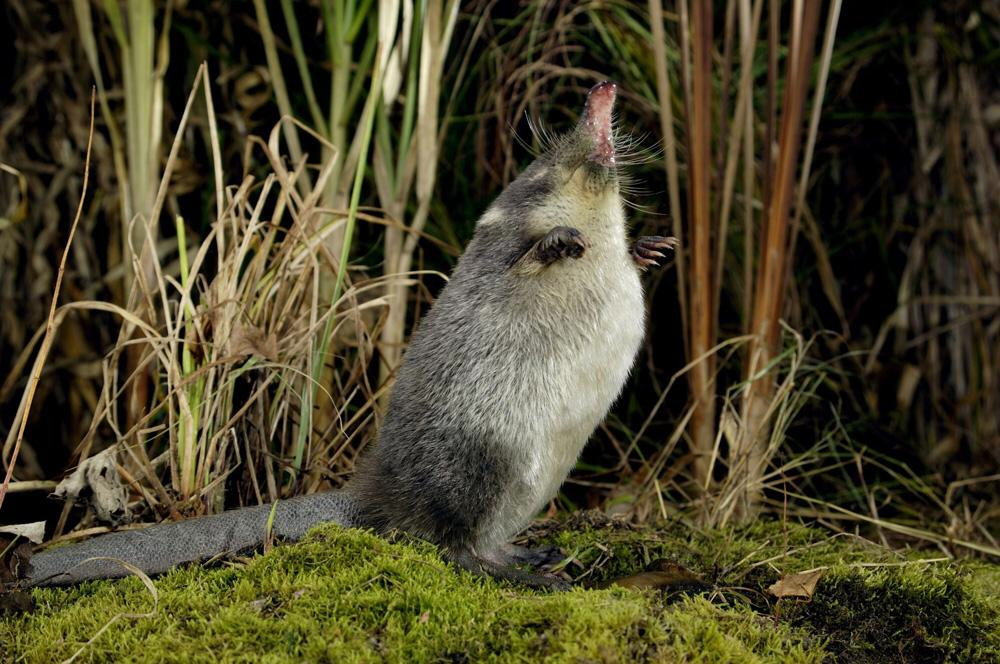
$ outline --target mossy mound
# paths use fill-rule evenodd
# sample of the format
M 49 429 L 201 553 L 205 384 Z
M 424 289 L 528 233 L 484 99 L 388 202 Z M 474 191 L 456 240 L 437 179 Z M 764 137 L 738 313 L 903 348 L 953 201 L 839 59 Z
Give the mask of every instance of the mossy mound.
M 733 606 L 791 627 L 794 633 L 812 636 L 804 642 L 821 642 L 827 660 L 849 662 L 1000 662 L 1000 566 L 974 561 L 953 561 L 925 552 L 897 552 L 852 535 L 833 535 L 815 528 L 766 520 L 745 528 L 698 531 L 679 526 L 658 530 L 637 529 L 587 514 L 575 515 L 565 530 L 540 531 L 537 538 L 562 546 L 589 576 L 600 582 L 632 573 L 665 558 L 700 573 L 712 591 L 709 596 L 715 606 Z M 814 569 L 822 574 L 810 599 L 778 598 L 766 591 L 785 575 Z
M 659 559 L 669 559 L 700 575 L 711 590 L 695 596 L 663 589 L 579 588 L 563 593 L 532 591 L 475 577 L 443 563 L 433 546 L 411 541 L 390 543 L 369 533 L 328 526 L 316 529 L 304 543 L 279 547 L 240 566 L 179 569 L 155 581 L 157 601 L 137 577 L 115 582 L 91 582 L 72 589 L 35 589 L 35 612 L 0 620 L 0 659 L 43 662 L 63 660 L 83 648 L 78 661 L 539 661 L 704 661 L 709 662 L 932 661 L 996 661 L 1000 654 L 1000 622 L 994 585 L 980 579 L 996 578 L 996 566 L 918 561 L 850 538 L 832 538 L 820 530 L 766 523 L 737 531 L 693 532 L 681 527 L 661 530 L 636 529 L 592 517 L 577 517 L 561 527 L 544 526 L 532 533 L 535 540 L 558 543 L 572 558 L 567 570 L 593 586 L 639 570 Z M 827 568 L 810 601 L 776 600 L 765 589 L 785 573 L 817 567 Z M 92 638 L 119 615 L 112 627 Z

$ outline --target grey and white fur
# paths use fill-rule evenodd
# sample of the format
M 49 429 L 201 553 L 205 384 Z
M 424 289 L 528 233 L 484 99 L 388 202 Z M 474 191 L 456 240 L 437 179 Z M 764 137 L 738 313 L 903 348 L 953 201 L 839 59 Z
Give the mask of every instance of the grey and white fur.
M 621 391 L 645 333 L 645 306 L 639 272 L 674 246 L 673 238 L 647 237 L 630 246 L 619 182 L 611 115 L 616 94 L 615 84 L 606 82 L 592 88 L 578 126 L 557 140 L 489 206 L 441 295 L 419 325 L 406 351 L 375 448 L 360 461 L 355 476 L 342 491 L 278 502 L 274 513 L 273 534 L 295 540 L 320 521 L 367 527 L 383 533 L 397 529 L 438 544 L 448 558 L 471 570 L 535 585 L 559 585 L 558 579 L 516 569 L 512 563 L 526 558 L 509 543 L 555 495 L 591 435 Z M 77 545 L 44 551 L 33 558 L 28 584 L 62 584 L 127 574 L 126 570 L 111 560 L 84 560 L 97 556 L 124 560 L 149 573 L 160 573 L 176 565 L 260 545 L 272 507 L 267 505 L 140 530 L 115 533 Z

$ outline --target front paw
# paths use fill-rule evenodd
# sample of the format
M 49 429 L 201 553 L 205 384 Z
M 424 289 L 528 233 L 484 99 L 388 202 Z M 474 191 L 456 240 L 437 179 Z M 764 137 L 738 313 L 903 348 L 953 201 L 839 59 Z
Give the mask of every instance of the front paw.
M 550 230 L 538 243 L 536 249 L 536 257 L 543 264 L 547 265 L 566 257 L 576 259 L 580 259 L 591 244 L 578 229 L 565 226 L 557 226 Z
M 640 268 L 645 269 L 651 266 L 659 267 L 658 259 L 666 257 L 662 250 L 671 250 L 677 247 L 680 242 L 674 237 L 652 236 L 642 236 L 636 240 L 631 253 L 634 261 Z

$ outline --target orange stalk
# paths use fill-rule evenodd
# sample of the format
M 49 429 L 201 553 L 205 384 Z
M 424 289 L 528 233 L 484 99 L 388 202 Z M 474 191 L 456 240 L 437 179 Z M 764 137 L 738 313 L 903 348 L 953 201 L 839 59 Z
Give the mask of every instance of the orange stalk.
M 712 72 L 711 61 L 712 39 L 712 0 L 694 0 L 691 13 L 692 62 L 691 67 L 691 99 L 689 105 L 689 192 L 691 252 L 690 306 L 691 314 L 689 319 L 692 357 L 705 357 L 691 372 L 691 384 L 695 402 L 691 431 L 695 464 L 695 476 L 700 486 L 708 488 L 711 452 L 715 442 L 714 356 L 706 354 L 716 340 L 714 308 L 717 286 L 714 282 L 712 250 L 712 219 L 710 205 L 711 164 Z

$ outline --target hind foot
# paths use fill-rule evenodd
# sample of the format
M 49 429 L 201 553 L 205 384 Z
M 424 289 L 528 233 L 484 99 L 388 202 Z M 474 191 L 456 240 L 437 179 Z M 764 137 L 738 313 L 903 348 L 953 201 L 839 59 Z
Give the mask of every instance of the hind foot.
M 512 564 L 527 564 L 533 567 L 547 569 L 563 561 L 566 557 L 560 548 L 554 546 L 534 547 L 527 547 L 514 544 L 507 544 L 502 551 Z
M 477 555 L 470 551 L 465 550 L 449 553 L 446 558 L 452 562 L 478 576 L 506 580 L 516 584 L 534 588 L 546 588 L 554 590 L 568 590 L 572 587 L 569 582 L 559 577 L 534 573 L 519 569 L 508 563 Z
M 652 236 L 642 236 L 636 240 L 631 253 L 633 259 L 638 266 L 644 270 L 652 266 L 660 267 L 657 259 L 665 258 L 664 250 L 671 250 L 677 247 L 680 242 L 674 237 Z

